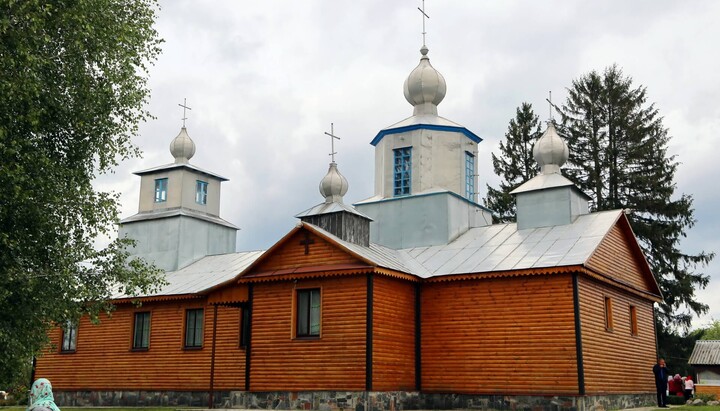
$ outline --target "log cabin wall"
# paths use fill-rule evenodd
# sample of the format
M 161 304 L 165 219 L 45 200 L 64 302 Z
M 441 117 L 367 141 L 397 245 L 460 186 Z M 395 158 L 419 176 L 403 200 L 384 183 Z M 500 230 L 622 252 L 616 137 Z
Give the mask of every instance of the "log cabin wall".
M 424 283 L 421 295 L 422 317 L 422 392 L 481 394 L 545 394 L 549 395 L 578 394 L 578 386 L 572 276 L 568 274 L 556 274 Z
M 297 232 L 283 244 L 273 251 L 271 257 L 266 259 L 255 268 L 252 272 L 265 272 L 302 267 L 321 265 L 330 266 L 336 264 L 358 263 L 358 260 L 350 255 L 346 252 L 322 238 L 305 230 L 301 230 Z
M 373 286 L 373 337 L 372 374 L 373 382 L 372 391 L 415 391 L 415 283 L 379 275 L 375 275 Z
M 578 287 L 582 336 L 583 358 L 586 391 L 588 395 L 607 393 L 630 393 L 655 392 L 654 379 L 652 368 L 656 361 L 655 333 L 653 315 L 653 303 L 629 293 L 609 286 L 587 277 L 578 276 Z M 609 298 L 612 314 L 612 330 L 607 330 L 606 325 L 605 310 L 606 298 Z M 637 335 L 633 335 L 631 323 L 630 306 L 635 307 L 637 328 Z
M 604 274 L 609 275 L 633 287 L 644 290 L 653 290 L 654 286 L 650 282 L 644 275 L 638 259 L 643 257 L 634 255 L 628 239 L 619 225 L 616 224 L 610 231 L 588 261 L 586 266 L 591 269 Z
M 279 282 L 253 283 L 250 377 L 250 391 L 360 391 L 365 389 L 367 275 L 350 276 Z M 321 320 L 320 337 L 301 339 L 294 336 L 295 289 L 319 288 L 321 297 Z
M 99 325 L 92 325 L 87 317 L 83 317 L 78 327 L 76 351 L 72 353 L 59 353 L 62 332 L 59 328 L 53 331 L 51 337 L 53 344 L 37 362 L 36 376 L 50 379 L 57 390 L 106 390 L 110 391 L 141 390 L 204 391 L 209 390 L 209 378 L 212 330 L 212 307 L 206 307 L 204 299 L 144 303 L 142 307 L 125 304 L 118 305 L 111 318 L 103 314 Z M 203 347 L 199 349 L 184 349 L 184 325 L 186 308 L 204 308 Z M 132 351 L 134 312 L 151 312 L 149 348 L 145 351 Z
M 230 307 L 218 306 L 218 314 L 216 338 L 216 348 L 213 386 L 215 390 L 244 390 L 245 360 L 245 348 L 240 348 L 241 310 L 239 307 Z M 209 345 L 211 343 L 208 339 L 207 349 L 212 349 Z M 207 312 L 210 313 L 213 307 L 209 307 Z M 212 327 L 211 322 L 208 327 Z

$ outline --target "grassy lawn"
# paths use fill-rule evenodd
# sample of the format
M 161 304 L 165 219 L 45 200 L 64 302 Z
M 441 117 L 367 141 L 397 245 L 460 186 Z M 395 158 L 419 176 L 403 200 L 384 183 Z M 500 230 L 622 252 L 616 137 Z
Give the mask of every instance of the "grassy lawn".
M 124 407 L 126 408 L 118 407 L 61 407 L 61 411 L 173 411 L 183 409 L 192 410 L 192 408 L 166 407 Z M 5 411 L 24 411 L 26 407 L 14 406 L 8 407 L 0 407 L 0 410 Z
M 720 411 L 720 406 L 687 406 L 689 405 L 677 406 L 671 405 L 671 410 L 676 411 Z M 666 411 L 670 409 L 664 408 L 666 409 L 660 408 L 656 408 L 657 411 Z

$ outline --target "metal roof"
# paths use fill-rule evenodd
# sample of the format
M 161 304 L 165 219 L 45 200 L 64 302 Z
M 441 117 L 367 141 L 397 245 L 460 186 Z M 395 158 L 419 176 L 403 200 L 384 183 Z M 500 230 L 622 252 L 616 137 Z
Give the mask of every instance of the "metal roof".
M 222 181 L 228 181 L 228 178 L 224 177 L 212 172 L 193 165 L 186 163 L 171 163 L 135 172 L 133 174 L 141 176 L 146 174 L 155 173 L 161 171 L 170 170 L 180 168 L 185 168 L 193 170 L 216 178 Z
M 570 187 L 583 195 L 586 199 L 590 199 L 590 197 L 576 186 L 573 182 L 558 173 L 553 173 L 549 174 L 539 174 L 521 185 L 509 194 L 514 194 L 558 187 Z
M 324 202 L 302 212 L 294 216 L 297 218 L 307 217 L 317 215 L 334 213 L 344 211 L 356 215 L 360 216 L 372 221 L 371 218 L 358 211 L 353 207 L 343 203 L 333 202 L 330 203 Z
M 477 143 L 483 140 L 478 136 L 466 128 L 445 118 L 436 115 L 426 114 L 412 116 L 385 128 L 379 132 L 371 142 L 371 145 L 375 146 L 381 141 L 384 136 L 398 133 L 420 129 L 424 129 L 454 132 L 459 132 L 463 134 L 473 141 Z
M 227 221 L 217 216 L 186 208 L 177 207 L 173 208 L 139 213 L 121 220 L 120 223 L 124 224 L 153 219 L 168 218 L 178 216 L 183 216 L 195 218 L 214 223 L 220 225 L 235 229 L 239 229 L 238 227 Z
M 304 226 L 320 235 L 330 239 L 340 247 L 377 266 L 426 278 L 463 274 L 581 265 L 587 261 L 622 214 L 622 209 L 581 215 L 572 224 L 519 230 L 516 223 L 492 225 L 470 229 L 449 244 L 396 250 L 375 244 L 368 247 L 344 241 L 325 230 L 309 223 L 299 223 L 295 230 Z M 200 293 L 232 280 L 251 266 L 265 251 L 254 251 L 207 256 L 179 270 L 165 274 L 169 284 L 159 291 L 143 297 Z M 131 296 L 117 293 L 113 298 L 126 298 Z
M 168 284 L 158 291 L 140 296 L 145 297 L 164 296 L 201 293 L 216 286 L 232 280 L 241 272 L 259 257 L 265 251 L 251 251 L 216 255 L 206 256 L 183 268 L 164 274 Z M 112 297 L 116 299 L 135 297 L 139 296 L 117 293 Z
M 698 340 L 695 344 L 693 351 L 688 361 L 689 365 L 720 365 L 720 340 Z
M 486 227 L 472 228 L 447 245 L 420 247 L 398 250 L 399 258 L 405 265 L 423 269 L 412 270 L 415 274 L 424 278 L 449 275 L 538 268 L 547 268 L 559 266 L 580 265 L 586 262 L 621 215 L 622 210 L 614 210 L 579 216 L 572 224 L 519 230 L 516 223 L 491 225 Z

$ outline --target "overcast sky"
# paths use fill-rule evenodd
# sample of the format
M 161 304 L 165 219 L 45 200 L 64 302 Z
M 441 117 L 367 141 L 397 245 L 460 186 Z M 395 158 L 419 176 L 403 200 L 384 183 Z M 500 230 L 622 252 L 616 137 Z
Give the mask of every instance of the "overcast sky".
M 293 215 L 323 201 L 317 187 L 328 168 L 330 146 L 326 135 L 332 121 L 341 140 L 336 146 L 337 164 L 351 185 L 344 202 L 348 204 L 372 196 L 374 149 L 369 143 L 379 130 L 412 115 L 412 107 L 403 99 L 403 81 L 419 61 L 422 39 L 421 0 L 232 1 L 162 0 L 156 28 L 165 41 L 162 54 L 151 71 L 149 83 L 152 93 L 149 109 L 158 118 L 143 125 L 135 142 L 144 152 L 143 158 L 124 162 L 113 174 L 97 179 L 97 188 L 121 192 L 122 218 L 137 213 L 140 179 L 131 172 L 174 161 L 167 146 L 180 130 L 183 97 L 191 108 L 186 126 L 198 149 L 191 163 L 229 178 L 222 188 L 221 217 L 240 227 L 238 250 L 267 249 L 295 225 Z M 438 114 L 462 125 L 482 137 L 477 161 L 482 198 L 486 183 L 496 186 L 500 179 L 492 173 L 490 154 L 496 151 L 517 106 L 527 100 L 544 120 L 549 112 L 544 101 L 550 89 L 555 102 L 562 103 L 573 78 L 617 63 L 637 84 L 647 86 L 649 102 L 655 102 L 671 135 L 670 152 L 681 164 L 676 175 L 677 192 L 693 195 L 697 222 L 681 246 L 686 253 L 720 250 L 718 223 L 720 169 L 717 164 L 720 129 L 720 23 L 720 2 L 714 1 L 493 1 L 427 0 L 427 42 L 431 64 L 446 77 L 448 91 Z M 702 270 L 712 277 L 709 287 L 698 292 L 699 299 L 712 307 L 708 315 L 694 322 L 698 326 L 720 316 L 720 259 Z

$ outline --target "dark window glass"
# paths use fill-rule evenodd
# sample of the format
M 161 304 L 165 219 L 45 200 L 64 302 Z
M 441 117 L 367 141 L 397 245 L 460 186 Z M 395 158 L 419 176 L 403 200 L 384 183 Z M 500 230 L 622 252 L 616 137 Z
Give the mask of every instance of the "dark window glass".
M 207 201 L 208 187 L 208 183 L 196 179 L 196 200 L 195 198 L 196 203 L 202 205 L 206 205 Z
M 320 289 L 308 289 L 306 290 L 297 290 L 297 337 L 320 336 Z
M 202 347 L 203 339 L 203 317 L 204 309 L 190 309 L 186 311 L 185 347 L 192 348 Z
M 145 349 L 149 348 L 150 320 L 150 312 L 135 312 L 134 324 L 133 349 Z
M 77 325 L 70 321 L 68 321 L 63 329 L 62 345 L 61 350 L 67 352 L 76 351 L 77 333 Z
M 246 308 L 242 308 L 241 323 L 240 347 L 246 348 L 249 344 L 250 334 L 250 311 Z

